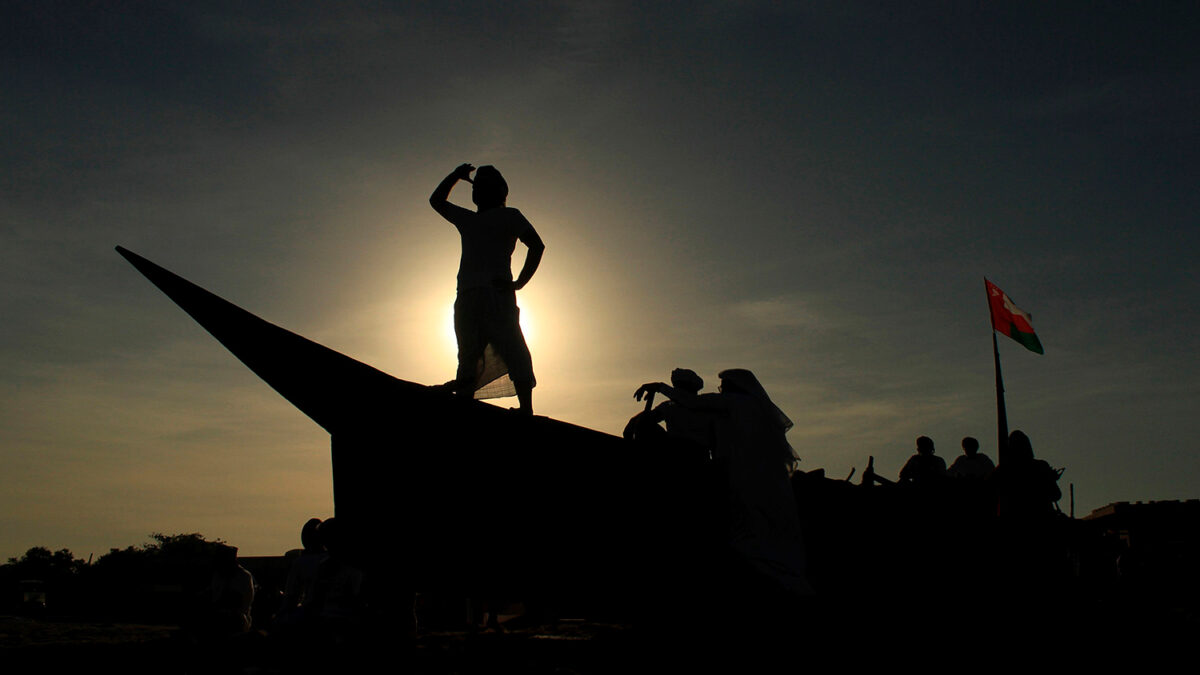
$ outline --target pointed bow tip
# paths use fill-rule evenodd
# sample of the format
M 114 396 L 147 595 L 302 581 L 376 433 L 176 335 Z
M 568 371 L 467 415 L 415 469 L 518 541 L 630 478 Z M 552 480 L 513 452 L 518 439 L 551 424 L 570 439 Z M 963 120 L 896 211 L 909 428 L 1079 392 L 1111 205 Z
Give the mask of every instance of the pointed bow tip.
M 123 258 L 141 272 L 146 275 L 150 274 L 149 270 L 162 269 L 147 259 L 119 245 L 114 248 Z M 166 272 L 166 270 L 161 271 Z

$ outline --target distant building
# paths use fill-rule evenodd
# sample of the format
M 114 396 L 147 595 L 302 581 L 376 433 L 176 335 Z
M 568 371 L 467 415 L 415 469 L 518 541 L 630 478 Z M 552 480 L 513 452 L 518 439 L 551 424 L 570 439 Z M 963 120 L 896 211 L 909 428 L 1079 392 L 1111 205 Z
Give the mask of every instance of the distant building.
M 1122 543 L 1119 564 L 1120 574 L 1124 582 L 1134 590 L 1156 597 L 1177 608 L 1195 608 L 1200 598 L 1200 580 L 1195 572 L 1200 568 L 1200 500 L 1193 499 L 1184 501 L 1118 502 L 1097 509 L 1083 519 Z
M 1115 502 L 1093 511 L 1083 519 L 1092 522 L 1103 530 L 1120 538 L 1126 545 L 1144 555 L 1169 555 L 1187 552 L 1194 554 L 1200 541 L 1200 498 L 1183 501 Z

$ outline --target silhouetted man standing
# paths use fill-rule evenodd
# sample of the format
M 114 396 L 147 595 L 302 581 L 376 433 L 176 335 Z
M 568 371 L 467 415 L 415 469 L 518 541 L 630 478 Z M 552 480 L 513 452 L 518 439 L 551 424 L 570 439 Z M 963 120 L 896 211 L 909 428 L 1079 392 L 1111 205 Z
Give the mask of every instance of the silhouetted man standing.
M 460 396 L 490 398 L 517 395 L 522 413 L 532 414 L 531 395 L 535 382 L 530 354 L 521 330 L 515 293 L 527 284 L 538 268 L 545 246 L 534 228 L 517 209 L 505 206 L 509 186 L 493 166 L 481 166 L 471 182 L 472 164 L 462 164 L 443 180 L 430 197 L 431 206 L 459 230 L 462 246 L 454 314 L 454 324 L 458 347 L 458 367 L 456 379 L 448 385 Z M 478 208 L 474 212 L 447 202 L 450 192 L 460 178 L 473 183 L 472 200 Z M 529 248 L 522 269 L 516 280 L 512 278 L 511 257 L 518 239 Z

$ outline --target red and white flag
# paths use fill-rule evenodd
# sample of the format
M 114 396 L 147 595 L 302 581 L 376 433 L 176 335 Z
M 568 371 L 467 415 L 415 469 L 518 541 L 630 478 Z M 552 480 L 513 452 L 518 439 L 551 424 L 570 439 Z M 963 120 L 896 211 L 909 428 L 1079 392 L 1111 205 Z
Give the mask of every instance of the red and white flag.
M 1044 354 L 1044 350 L 1032 326 L 1032 318 L 1030 314 L 1016 307 L 1005 293 L 991 282 L 985 278 L 985 282 L 987 291 L 993 329 L 1017 341 L 1033 352 Z

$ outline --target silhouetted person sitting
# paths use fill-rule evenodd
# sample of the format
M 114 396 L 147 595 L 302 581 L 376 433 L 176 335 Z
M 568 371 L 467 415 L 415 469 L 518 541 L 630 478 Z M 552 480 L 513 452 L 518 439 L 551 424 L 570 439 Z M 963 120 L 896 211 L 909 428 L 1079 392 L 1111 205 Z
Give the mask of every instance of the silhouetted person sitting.
M 668 400 L 651 409 L 654 392 L 649 392 L 646 397 L 647 409 L 631 418 L 624 431 L 624 438 L 658 442 L 670 442 L 682 447 L 692 448 L 706 456 L 710 455 L 714 441 L 714 421 L 711 413 Z M 671 383 L 675 390 L 693 397 L 699 397 L 703 384 L 702 378 L 690 369 L 674 369 L 671 374 Z M 661 427 L 659 423 L 665 423 L 666 431 Z
M 992 473 L 989 479 L 997 498 L 997 513 L 1002 519 L 1019 520 L 1036 520 L 1052 516 L 1055 511 L 1054 505 L 1062 496 L 1057 483 L 1059 475 L 1046 461 L 1035 459 L 1030 439 L 1023 432 L 1016 430 L 1010 434 L 1007 447 L 1001 462 Z
M 927 485 L 935 483 L 946 476 L 946 466 L 944 460 L 934 454 L 934 442 L 928 436 L 919 436 L 916 441 L 917 453 L 910 457 L 900 472 L 899 483 L 918 485 Z
M 984 454 L 979 452 L 979 443 L 977 439 L 968 436 L 962 439 L 961 445 L 964 453 L 956 458 L 947 471 L 949 477 L 958 479 L 985 480 L 995 467 L 991 459 Z
M 1005 581 L 1004 593 L 1032 602 L 1030 616 L 1046 616 L 1049 612 L 1053 590 L 1071 575 L 1070 559 L 1065 553 L 1064 542 L 1057 527 L 1055 503 L 1062 496 L 1057 484 L 1058 473 L 1044 461 L 1035 459 L 1029 438 L 1022 431 L 1012 431 L 1001 460 L 987 481 L 995 497 L 1001 546 L 997 558 L 1003 568 L 1000 578 Z
M 443 180 L 430 197 L 431 206 L 458 229 L 462 244 L 454 314 L 454 324 L 458 347 L 458 368 L 455 380 L 445 385 L 463 397 L 491 398 L 516 395 L 523 413 L 532 414 L 531 394 L 536 383 L 530 354 L 521 330 L 515 292 L 527 284 L 538 268 L 545 246 L 533 227 L 517 209 L 505 206 L 509 187 L 501 174 L 492 166 L 480 166 L 473 182 L 472 200 L 478 208 L 475 212 L 448 202 L 449 193 L 458 180 L 469 180 L 474 167 L 463 163 Z M 511 256 L 519 239 L 528 249 L 522 269 L 516 280 L 512 279 Z
M 642 385 L 634 394 L 637 399 L 651 392 L 661 393 L 677 404 L 712 416 L 718 427 L 718 444 L 713 455 L 728 458 L 731 520 L 730 545 L 752 569 L 794 595 L 807 595 L 813 592 L 806 579 L 804 550 L 799 517 L 788 473 L 796 459 L 785 435 L 792 425 L 790 419 L 776 406 L 753 374 L 749 370 L 731 369 L 720 373 L 720 394 L 700 395 L 659 382 Z

